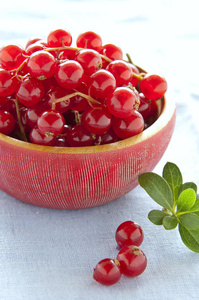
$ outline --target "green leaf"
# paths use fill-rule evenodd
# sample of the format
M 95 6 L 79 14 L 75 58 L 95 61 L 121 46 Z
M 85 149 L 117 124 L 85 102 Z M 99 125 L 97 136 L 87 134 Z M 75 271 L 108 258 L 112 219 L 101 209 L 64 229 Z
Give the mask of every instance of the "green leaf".
M 163 219 L 166 216 L 168 216 L 168 214 L 160 210 L 153 210 L 149 212 L 148 217 L 151 222 L 156 225 L 162 225 Z
M 163 225 L 166 230 L 170 230 L 175 229 L 178 224 L 178 221 L 176 217 L 172 216 L 165 216 L 163 219 Z
M 176 203 L 178 196 L 178 191 L 181 186 L 183 182 L 183 180 L 181 172 L 177 165 L 173 163 L 169 162 L 167 162 L 163 169 L 163 177 L 168 183 L 172 191 L 173 195 L 174 203 Z
M 195 204 L 191 207 L 190 212 L 199 212 L 199 199 L 196 199 Z
M 148 194 L 155 202 L 164 207 L 170 210 L 172 210 L 173 204 L 173 198 L 172 191 L 169 185 L 165 179 L 158 175 L 152 172 L 147 172 L 140 175 L 139 174 L 138 180 L 141 187 L 145 189 L 145 190 Z
M 178 193 L 178 197 L 182 192 L 183 191 L 189 188 L 193 189 L 197 195 L 197 185 L 195 183 L 191 182 L 187 182 L 187 183 L 182 184 L 179 189 Z
M 190 210 L 193 205 L 195 204 L 196 200 L 196 194 L 194 190 L 190 188 L 189 188 L 185 190 L 179 195 L 177 203 L 177 213 L 179 212 L 186 211 Z
M 199 231 L 197 230 L 189 230 L 183 226 L 183 225 L 179 223 L 179 230 L 181 238 L 184 244 L 191 250 L 195 252 L 199 253 Z
M 199 230 L 199 216 L 197 214 L 193 213 L 187 213 L 185 214 L 184 214 L 180 216 L 179 217 L 180 223 L 185 227 L 190 230 Z

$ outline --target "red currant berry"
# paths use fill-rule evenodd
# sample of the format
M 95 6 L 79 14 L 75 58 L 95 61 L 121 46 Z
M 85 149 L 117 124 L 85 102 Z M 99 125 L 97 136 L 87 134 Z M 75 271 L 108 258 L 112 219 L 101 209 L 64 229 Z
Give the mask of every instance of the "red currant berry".
M 48 102 L 49 107 L 53 108 L 52 107 L 53 103 L 53 99 L 55 99 L 55 100 L 66 96 L 72 93 L 72 91 L 70 90 L 65 89 L 59 86 L 57 87 L 56 87 L 46 95 L 45 100 L 47 104 Z M 70 99 L 64 101 L 62 101 L 55 104 L 55 110 L 60 111 L 58 112 L 63 113 L 67 111 L 70 107 Z
M 128 85 L 129 82 L 132 76 L 132 70 L 129 64 L 124 61 L 120 60 L 115 60 L 108 64 L 107 68 L 106 69 L 113 74 L 116 80 L 116 84 L 118 87 L 124 85 Z
M 44 49 L 44 45 L 38 43 L 34 43 L 30 45 L 26 48 L 26 54 L 29 56 L 35 52 L 40 51 Z
M 54 75 L 57 65 L 55 58 L 53 55 L 44 50 L 40 50 L 42 51 L 33 52 L 35 53 L 31 54 L 28 60 L 27 65 L 27 69 L 31 76 L 42 80 L 48 78 L 52 77 Z
M 102 60 L 100 55 L 97 51 L 90 49 L 82 49 L 84 50 L 80 50 L 76 56 L 76 61 L 78 61 L 82 66 L 84 70 L 85 74 L 90 75 L 94 73 L 102 67 Z
M 76 124 L 78 125 L 73 126 L 68 132 L 66 137 L 67 139 L 68 144 L 72 147 L 77 147 L 92 146 L 93 144 L 93 140 L 91 136 L 90 132 L 89 132 L 80 124 Z
M 102 47 L 100 51 L 100 55 L 101 54 L 105 56 L 112 60 L 122 60 L 123 58 L 123 53 L 121 49 L 122 48 L 120 48 L 113 44 L 107 44 L 103 46 Z
M 15 120 L 12 114 L 11 113 L 6 111 L 0 110 L 0 133 L 4 133 L 3 134 L 7 135 L 11 134 L 14 129 L 15 125 Z
M 64 137 L 57 137 L 57 138 L 55 142 L 54 146 L 59 147 L 69 147 L 69 144 L 68 144 L 66 136 L 62 136 Z
M 45 101 L 40 101 L 40 102 L 36 104 L 29 107 L 26 111 L 26 117 L 27 125 L 32 128 L 36 127 L 38 118 L 42 113 L 50 108 L 48 104 L 49 103 L 43 102 Z
M 31 77 L 27 77 L 21 83 L 16 94 L 18 99 L 24 106 L 29 107 L 36 104 L 36 103 L 40 102 L 44 95 L 44 88 L 41 81 L 40 81 L 35 78 Z
M 153 117 L 156 117 L 158 112 L 158 108 L 157 104 L 155 100 L 153 100 L 147 99 L 141 92 L 140 97 L 140 104 L 138 110 L 142 115 L 145 121 Z
M 39 130 L 42 135 L 51 136 L 56 136 L 61 133 L 64 127 L 65 121 L 63 115 L 57 111 L 53 110 L 49 110 L 42 113 L 38 118 L 37 122 L 37 126 Z
M 124 274 L 126 276 L 132 277 L 136 277 L 143 273 L 145 271 L 147 264 L 147 259 L 144 253 L 139 247 L 132 245 L 124 247 L 118 252 L 117 259 L 119 261 L 122 274 Z
M 112 285 L 116 283 L 120 280 L 122 274 L 120 268 L 120 266 L 118 260 L 114 259 L 107 258 L 102 260 L 96 265 L 96 266 L 94 270 L 93 277 L 97 282 L 103 285 Z
M 28 41 L 25 47 L 25 49 L 26 49 L 31 45 L 37 42 L 42 41 L 42 39 L 40 38 L 33 38 L 29 40 Z
M 116 231 L 115 236 L 116 241 L 119 246 L 119 247 L 123 248 L 123 247 L 131 245 L 140 246 L 143 241 L 144 237 L 144 234 L 142 229 L 140 225 L 134 222 L 129 220 L 130 221 L 126 221 L 119 225 Z
M 68 48 L 70 49 L 65 49 L 60 51 L 58 55 L 58 59 L 61 61 L 63 61 L 67 59 L 71 60 L 75 60 L 77 50 L 76 50 L 72 48 Z
M 115 89 L 113 93 L 108 96 L 106 100 L 106 104 L 108 108 L 112 115 L 119 118 L 126 118 L 130 116 L 132 112 L 135 108 L 138 101 L 137 96 L 135 92 L 129 88 L 125 87 L 119 87 Z
M 113 74 L 106 70 L 100 69 L 102 70 L 99 70 L 93 74 L 92 74 L 90 78 L 88 88 L 89 86 L 88 91 L 90 95 L 91 96 L 95 98 L 104 99 L 111 93 L 115 90 L 116 86 L 116 81 L 114 76 L 113 75 Z
M 56 139 L 56 137 L 54 136 L 50 136 L 42 135 L 38 129 L 39 128 L 34 128 L 30 131 L 29 135 L 29 139 L 31 143 L 41 145 L 50 146 L 54 146 Z
M 55 47 L 70 46 L 72 42 L 72 38 L 71 34 L 67 31 L 62 29 L 57 29 L 51 32 L 50 32 L 47 38 L 47 43 L 48 47 L 54 48 Z
M 124 139 L 131 137 L 138 134 L 142 132 L 144 128 L 144 120 L 141 114 L 137 111 L 133 111 L 131 115 L 127 118 L 121 119 L 122 118 L 113 117 L 112 123 L 112 127 L 114 131 L 119 138 Z
M 71 98 L 70 99 L 70 109 L 72 110 L 79 111 L 83 111 L 89 108 L 90 107 L 88 101 L 83 97 L 79 95 L 78 95 L 76 96 L 75 96 Z
M 152 100 L 156 100 L 160 98 L 164 95 L 167 90 L 167 83 L 165 79 L 158 75 L 150 75 L 148 74 L 141 80 L 140 85 L 140 89 L 141 93 L 143 93 L 145 97 Z
M 8 45 L 0 49 L 0 63 L 3 68 L 9 70 L 13 70 L 18 68 L 25 59 L 24 53 L 25 55 L 25 50 L 20 47 L 16 45 Z
M 83 126 L 91 133 L 99 135 L 104 133 L 111 127 L 112 117 L 110 113 L 107 108 L 103 106 L 98 106 L 100 107 L 92 107 L 87 110 L 84 111 L 82 115 L 81 121 Z
M 118 139 L 118 138 L 112 129 L 111 127 L 107 132 L 102 135 L 96 135 L 96 138 L 94 139 L 95 145 L 101 145 L 113 143 L 119 140 Z
M 69 89 L 73 89 L 77 88 L 80 84 L 83 77 L 84 71 L 81 65 L 76 61 L 72 60 L 68 60 L 68 61 L 62 63 L 58 65 L 55 75 L 55 77 L 59 85 L 64 88 Z
M 18 85 L 18 81 L 16 77 L 9 71 L 2 69 L 0 69 L 0 97 L 4 97 L 11 96 L 17 89 Z
M 100 36 L 96 33 L 91 31 L 87 31 L 89 32 L 85 32 L 79 35 L 76 42 L 77 47 L 82 48 L 86 48 L 93 49 L 97 51 L 101 51 L 100 50 L 102 46 L 102 40 Z

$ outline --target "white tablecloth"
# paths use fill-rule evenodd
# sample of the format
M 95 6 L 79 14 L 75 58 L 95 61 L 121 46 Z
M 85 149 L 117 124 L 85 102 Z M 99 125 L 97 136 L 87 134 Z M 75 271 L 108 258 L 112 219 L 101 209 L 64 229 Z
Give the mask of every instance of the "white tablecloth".
M 84 210 L 64 211 L 41 208 L 23 203 L 0 191 L 0 300 L 104 300 L 113 299 L 166 300 L 172 299 L 186 300 L 199 298 L 199 255 L 186 248 L 181 240 L 177 229 L 169 232 L 151 223 L 147 217 L 149 211 L 159 207 L 147 195 L 142 188 L 139 186 L 122 198 L 103 206 Z M 198 121 L 199 103 L 198 73 L 199 65 L 199 34 L 198 1 L 147 0 L 137 1 L 128 0 L 120 1 L 66 1 L 62 0 L 52 1 L 18 1 L 2 1 L 0 9 L 0 46 L 11 43 L 25 45 L 28 39 L 34 36 L 45 38 L 50 31 L 59 28 L 69 29 L 75 39 L 79 33 L 89 30 L 97 31 L 102 37 L 104 43 L 114 43 L 130 54 L 134 62 L 151 72 L 164 75 L 168 82 L 168 97 L 172 97 L 177 104 L 177 117 L 175 130 L 170 145 L 154 171 L 160 174 L 167 160 L 176 163 L 182 171 L 185 181 L 193 181 L 199 185 L 199 125 Z M 106 257 L 116 257 L 118 250 L 114 237 L 116 228 L 120 223 L 130 219 L 138 222 L 144 230 L 145 238 L 141 247 L 148 259 L 148 267 L 142 275 L 134 279 L 124 277 L 115 285 L 108 287 L 103 286 L 92 280 L 93 270 L 98 261 Z

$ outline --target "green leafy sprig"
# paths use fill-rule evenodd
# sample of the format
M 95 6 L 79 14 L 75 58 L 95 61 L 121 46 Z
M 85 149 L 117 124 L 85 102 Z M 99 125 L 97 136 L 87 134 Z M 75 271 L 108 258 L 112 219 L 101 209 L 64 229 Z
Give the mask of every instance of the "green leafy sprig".
M 177 165 L 168 161 L 163 169 L 162 177 L 152 172 L 147 172 L 140 175 L 138 179 L 140 185 L 156 203 L 163 207 L 161 210 L 153 210 L 149 212 L 148 217 L 150 221 L 156 225 L 163 225 L 166 230 L 170 230 L 175 229 L 178 225 L 179 232 L 183 243 L 192 251 L 199 253 L 199 197 L 197 194 L 197 185 L 192 182 L 183 183 L 183 180 L 181 172 Z

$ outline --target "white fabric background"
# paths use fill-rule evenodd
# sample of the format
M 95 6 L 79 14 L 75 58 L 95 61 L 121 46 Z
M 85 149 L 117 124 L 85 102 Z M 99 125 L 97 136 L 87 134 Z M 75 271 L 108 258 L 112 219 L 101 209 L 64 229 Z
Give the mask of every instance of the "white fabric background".
M 177 229 L 166 232 L 163 228 L 153 225 L 147 218 L 148 212 L 158 207 L 139 186 L 123 197 L 104 206 L 84 210 L 70 211 L 53 210 L 32 206 L 21 202 L 0 191 L 0 300 L 105 300 L 114 299 L 165 300 L 169 299 L 180 300 L 199 299 L 199 254 L 193 253 L 183 245 Z M 96 31 L 101 35 L 104 43 L 114 43 L 130 54 L 134 62 L 149 71 L 166 76 L 169 87 L 167 95 L 177 103 L 177 119 L 174 134 L 167 150 L 154 171 L 161 174 L 164 164 L 168 161 L 178 164 L 184 176 L 184 181 L 193 181 L 199 185 L 199 158 L 198 154 L 199 144 L 199 125 L 198 121 L 199 101 L 198 75 L 199 63 L 199 34 L 198 1 L 147 0 L 137 1 L 128 0 L 118 1 L 72 1 L 56 0 L 27 2 L 28 1 L 2 1 L 0 11 L 0 46 L 11 43 L 25 45 L 28 39 L 34 36 L 45 38 L 50 31 L 57 28 L 69 29 L 75 39 L 79 33 L 88 30 Z M 141 247 L 148 259 L 148 267 L 142 275 L 134 279 L 123 277 L 116 285 L 108 287 L 101 286 L 92 279 L 93 269 L 98 261 L 106 257 L 116 257 L 118 250 L 114 238 L 115 230 L 120 223 L 130 219 L 138 222 L 144 230 L 145 238 Z

